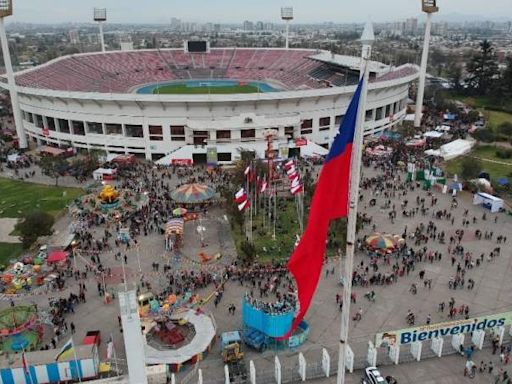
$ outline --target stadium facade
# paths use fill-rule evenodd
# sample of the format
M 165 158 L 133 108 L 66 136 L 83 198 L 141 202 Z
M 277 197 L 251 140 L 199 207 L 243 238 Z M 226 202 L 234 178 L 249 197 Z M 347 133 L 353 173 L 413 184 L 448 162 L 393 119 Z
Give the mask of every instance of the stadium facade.
M 109 153 L 131 153 L 149 159 L 167 162 L 192 159 L 196 162 L 206 161 L 207 148 L 214 148 L 220 163 L 228 163 L 236 159 L 242 146 L 260 152 L 265 150 L 265 133 L 275 128 L 277 146 L 293 151 L 308 143 L 308 154 L 314 154 L 318 146 L 328 147 L 347 108 L 357 83 L 361 58 L 333 54 L 327 51 L 296 49 L 219 48 L 200 53 L 192 53 L 177 49 L 122 51 L 80 54 L 62 57 L 34 68 L 16 73 L 16 79 L 25 132 L 35 144 L 105 150 Z M 367 134 L 376 134 L 401 122 L 405 116 L 410 84 L 418 78 L 418 68 L 413 65 L 391 68 L 381 63 L 371 61 L 371 81 L 369 88 L 365 129 Z M 270 91 L 228 94 L 158 94 L 137 92 L 142 88 L 155 85 L 194 81 L 200 86 L 222 80 L 236 80 L 238 85 L 264 83 Z

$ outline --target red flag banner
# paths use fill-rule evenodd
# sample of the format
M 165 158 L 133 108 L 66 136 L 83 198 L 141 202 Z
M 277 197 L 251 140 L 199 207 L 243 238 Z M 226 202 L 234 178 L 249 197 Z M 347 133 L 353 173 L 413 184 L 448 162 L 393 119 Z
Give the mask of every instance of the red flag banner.
M 318 284 L 323 263 L 329 226 L 331 220 L 347 216 L 348 212 L 351 156 L 362 84 L 360 81 L 324 164 L 320 173 L 311 204 L 307 225 L 298 245 L 295 249 L 288 263 L 288 268 L 296 280 L 300 309 L 294 320 L 291 328 L 283 338 L 290 337 L 304 317 L 310 305 Z

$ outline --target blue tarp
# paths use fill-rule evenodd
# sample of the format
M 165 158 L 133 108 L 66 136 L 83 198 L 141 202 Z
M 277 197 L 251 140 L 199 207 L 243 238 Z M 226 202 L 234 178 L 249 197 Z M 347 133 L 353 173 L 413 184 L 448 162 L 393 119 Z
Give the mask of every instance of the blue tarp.
M 501 186 L 505 186 L 510 184 L 508 178 L 504 177 L 497 179 L 497 184 Z

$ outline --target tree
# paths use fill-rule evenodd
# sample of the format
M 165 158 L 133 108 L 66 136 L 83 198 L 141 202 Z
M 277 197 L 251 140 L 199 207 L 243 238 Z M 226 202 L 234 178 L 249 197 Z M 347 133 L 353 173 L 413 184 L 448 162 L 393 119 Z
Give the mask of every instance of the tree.
M 467 82 L 471 90 L 480 95 L 487 95 L 492 89 L 499 72 L 498 69 L 497 59 L 492 44 L 487 40 L 483 40 L 480 44 L 480 52 L 473 56 L 466 69 L 469 75 Z
M 508 122 L 503 122 L 503 123 L 499 125 L 498 130 L 499 133 L 504 135 L 507 136 L 512 136 L 512 122 L 506 121 Z
M 39 164 L 41 168 L 42 173 L 47 176 L 55 179 L 55 184 L 57 187 L 59 177 L 64 175 L 67 170 L 68 170 L 69 166 L 68 162 L 63 158 L 59 156 L 55 157 L 49 156 L 43 156 L 41 159 Z
M 488 143 L 491 143 L 495 141 L 495 135 L 493 131 L 489 129 L 477 129 L 473 134 L 473 136 L 476 140 Z
M 502 74 L 501 81 L 500 80 L 501 86 L 502 96 L 507 99 L 512 100 L 512 56 L 508 56 L 506 60 L 507 65 L 505 69 Z
M 46 212 L 40 211 L 34 211 L 25 215 L 21 222 L 15 225 L 15 229 L 20 233 L 22 240 L 23 246 L 27 248 L 36 241 L 39 236 L 51 235 L 52 231 L 52 227 L 54 223 L 54 217 Z
M 453 88 L 455 92 L 460 93 L 462 90 L 462 67 L 459 65 L 454 63 L 449 67 L 447 72 L 448 78 L 450 82 L 451 87 Z
M 464 180 L 469 181 L 469 180 L 477 178 L 481 171 L 482 167 L 480 160 L 473 157 L 465 157 L 461 162 L 461 176 Z

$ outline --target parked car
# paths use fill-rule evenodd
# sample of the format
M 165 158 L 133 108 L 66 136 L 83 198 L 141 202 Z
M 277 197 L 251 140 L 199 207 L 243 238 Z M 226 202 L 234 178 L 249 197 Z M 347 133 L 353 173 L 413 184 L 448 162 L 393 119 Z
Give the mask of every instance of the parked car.
M 375 367 L 367 367 L 365 370 L 364 376 L 361 382 L 363 384 L 382 384 L 386 383 L 386 381 L 382 376 L 379 370 Z

